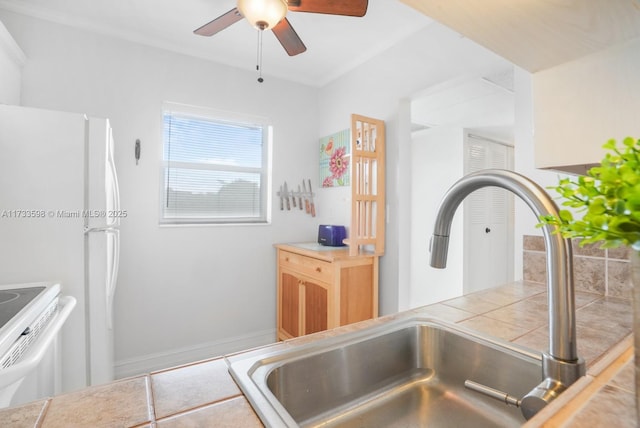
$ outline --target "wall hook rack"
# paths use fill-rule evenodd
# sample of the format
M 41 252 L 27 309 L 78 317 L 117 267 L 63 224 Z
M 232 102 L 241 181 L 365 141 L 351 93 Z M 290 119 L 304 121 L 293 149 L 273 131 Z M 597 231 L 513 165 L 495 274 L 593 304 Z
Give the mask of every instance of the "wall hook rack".
M 280 199 L 280 210 L 284 210 L 285 208 L 289 211 L 296 208 L 301 211 L 303 210 L 308 214 L 315 218 L 316 212 L 314 198 L 315 194 L 313 193 L 310 179 L 303 179 L 301 185 L 297 185 L 297 190 L 290 190 L 286 181 L 280 187 L 277 195 Z

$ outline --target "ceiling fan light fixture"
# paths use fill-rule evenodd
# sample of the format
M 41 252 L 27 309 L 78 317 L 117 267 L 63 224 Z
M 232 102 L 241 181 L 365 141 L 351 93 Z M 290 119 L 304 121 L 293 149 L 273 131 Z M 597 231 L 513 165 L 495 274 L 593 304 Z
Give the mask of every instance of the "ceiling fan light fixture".
M 284 0 L 237 0 L 237 6 L 240 12 L 247 20 L 253 26 L 261 30 L 272 28 L 280 22 L 285 16 L 288 9 L 287 2 Z

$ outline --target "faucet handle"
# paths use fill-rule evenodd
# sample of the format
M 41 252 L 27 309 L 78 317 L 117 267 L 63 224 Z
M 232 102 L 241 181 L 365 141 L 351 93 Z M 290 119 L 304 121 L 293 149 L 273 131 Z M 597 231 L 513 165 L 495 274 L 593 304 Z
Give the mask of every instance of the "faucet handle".
M 536 414 L 552 401 L 560 395 L 567 387 L 557 380 L 551 378 L 547 378 L 522 398 L 520 405 L 521 411 L 524 417 L 528 420 Z
M 521 399 L 512 396 L 507 393 L 470 380 L 465 380 L 464 385 L 467 388 L 497 400 L 509 405 L 519 407 L 523 416 L 528 420 L 540 411 L 554 399 L 558 397 L 566 388 L 560 381 L 548 378 L 538 385 Z

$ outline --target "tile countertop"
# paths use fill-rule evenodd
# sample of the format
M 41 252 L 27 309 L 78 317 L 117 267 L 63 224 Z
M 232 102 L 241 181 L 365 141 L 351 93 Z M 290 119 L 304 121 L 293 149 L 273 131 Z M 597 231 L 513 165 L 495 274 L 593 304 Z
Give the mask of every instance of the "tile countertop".
M 21 427 L 158 427 L 262 427 L 260 421 L 229 374 L 224 359 L 217 358 L 130 378 L 100 386 L 96 386 L 0 411 L 0 426 Z M 629 300 L 581 292 L 576 292 L 578 352 L 587 362 L 587 374 L 556 400 L 527 423 L 526 427 L 598 427 L 613 423 L 618 427 L 636 426 L 633 387 L 632 308 Z M 397 314 L 290 340 L 269 347 L 287 347 L 402 317 L 420 315 L 437 317 L 485 333 L 538 350 L 546 349 L 548 343 L 546 289 L 542 284 L 518 282 Z

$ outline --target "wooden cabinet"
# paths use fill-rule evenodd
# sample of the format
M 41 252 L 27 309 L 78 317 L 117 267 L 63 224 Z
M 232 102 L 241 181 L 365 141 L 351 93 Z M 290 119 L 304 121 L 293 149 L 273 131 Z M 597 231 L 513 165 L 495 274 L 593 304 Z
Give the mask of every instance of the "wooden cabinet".
M 334 249 L 313 244 L 277 244 L 277 319 L 278 341 L 325 330 L 378 316 L 378 255 L 366 253 L 350 256 L 347 248 L 339 247 Z

